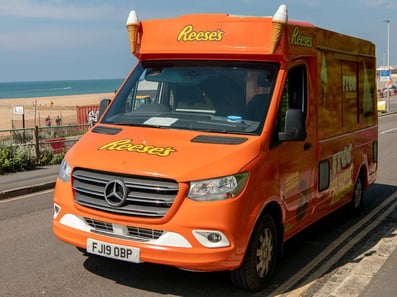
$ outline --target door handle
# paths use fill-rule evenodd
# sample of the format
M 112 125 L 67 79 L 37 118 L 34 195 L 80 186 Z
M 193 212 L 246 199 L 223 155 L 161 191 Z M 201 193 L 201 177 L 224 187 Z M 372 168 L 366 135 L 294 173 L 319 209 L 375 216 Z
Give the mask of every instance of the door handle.
M 312 148 L 312 144 L 307 142 L 304 144 L 304 150 L 306 151 Z

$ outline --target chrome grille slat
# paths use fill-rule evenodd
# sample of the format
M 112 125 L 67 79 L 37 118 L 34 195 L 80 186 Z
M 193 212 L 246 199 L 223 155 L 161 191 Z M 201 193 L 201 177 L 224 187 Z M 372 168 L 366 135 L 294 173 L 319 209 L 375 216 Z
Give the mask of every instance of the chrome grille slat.
M 100 221 L 87 218 L 85 218 L 85 221 L 93 228 L 97 230 L 109 232 L 113 232 L 113 227 L 111 223 L 107 223 Z
M 162 217 L 167 213 L 168 209 L 141 206 L 133 208 L 132 207 L 126 208 L 127 207 L 121 208 L 113 208 L 109 207 L 105 201 L 101 201 L 97 202 L 91 199 L 91 201 L 83 200 L 77 200 L 76 198 L 76 202 L 83 206 L 89 207 L 108 212 L 116 213 L 121 214 L 133 216 L 155 217 Z
M 132 226 L 126 226 L 129 233 L 124 236 L 121 236 L 118 234 L 113 233 L 113 224 L 89 218 L 83 218 L 89 226 L 93 228 L 93 232 L 119 238 L 123 238 L 126 237 L 133 240 L 144 241 L 151 240 L 155 240 L 159 238 L 165 231 L 160 230 L 144 228 Z
M 128 194 L 127 199 L 132 201 L 149 202 L 157 202 L 167 203 L 171 202 L 172 203 L 174 199 L 173 198 L 166 195 L 153 193 L 150 194 L 137 192 L 136 191 L 132 191 Z
M 141 190 L 154 191 L 167 193 L 168 192 L 178 191 L 178 187 L 172 188 L 164 186 L 162 187 L 158 185 L 141 185 L 125 181 L 124 181 L 127 187 Z
M 134 216 L 156 218 L 165 216 L 172 205 L 176 197 L 179 190 L 179 186 L 177 182 L 172 180 L 167 179 L 153 178 L 141 176 L 125 175 L 114 173 L 95 171 L 78 168 L 73 171 L 73 189 L 75 192 L 75 201 L 80 205 L 87 207 L 112 213 Z M 110 182 L 117 179 L 123 182 L 127 189 L 127 197 L 124 205 L 117 207 L 112 207 L 106 202 L 104 193 L 106 185 Z
M 73 189 L 78 192 L 83 192 L 90 195 L 103 196 L 103 188 L 105 185 L 101 186 L 103 187 L 87 184 L 85 184 L 77 180 L 76 181 L 73 185 Z
M 84 176 L 79 175 L 78 177 L 76 175 L 76 178 L 80 178 L 79 179 L 86 182 L 94 183 L 92 184 L 96 183 L 99 183 L 105 185 L 107 182 L 107 180 L 104 180 L 92 178 L 88 178 Z
M 159 230 L 142 228 L 137 227 L 127 226 L 128 231 L 130 236 L 132 236 L 140 238 L 146 238 L 157 239 L 162 235 L 163 231 Z

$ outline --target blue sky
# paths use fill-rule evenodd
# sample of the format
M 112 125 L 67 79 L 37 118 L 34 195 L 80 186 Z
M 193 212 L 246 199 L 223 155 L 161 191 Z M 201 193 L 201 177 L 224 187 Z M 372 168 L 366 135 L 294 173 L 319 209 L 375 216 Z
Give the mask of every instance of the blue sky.
M 289 19 L 309 21 L 317 26 L 370 40 L 377 45 L 377 62 L 379 66 L 387 61 L 387 24 L 383 21 L 390 20 L 390 65 L 397 65 L 397 37 L 397 18 L 397 0 L 285 0 L 203 0 L 197 1 L 175 0 L 0 0 L 0 82 L 78 79 L 122 78 L 126 76 L 136 61 L 129 51 L 128 37 L 125 25 L 129 10 L 136 9 L 139 19 L 145 19 L 175 17 L 181 14 L 202 13 L 222 13 L 269 16 L 274 14 L 280 4 L 287 4 L 289 13 Z

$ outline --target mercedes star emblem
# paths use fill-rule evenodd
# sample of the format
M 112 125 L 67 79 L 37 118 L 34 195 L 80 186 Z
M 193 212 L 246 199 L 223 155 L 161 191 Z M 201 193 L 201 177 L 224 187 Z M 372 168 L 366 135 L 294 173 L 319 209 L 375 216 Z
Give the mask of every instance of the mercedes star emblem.
M 124 205 L 126 201 L 127 195 L 127 189 L 123 181 L 121 180 L 116 179 L 108 182 L 105 187 L 104 193 L 105 201 L 112 207 L 120 207 Z

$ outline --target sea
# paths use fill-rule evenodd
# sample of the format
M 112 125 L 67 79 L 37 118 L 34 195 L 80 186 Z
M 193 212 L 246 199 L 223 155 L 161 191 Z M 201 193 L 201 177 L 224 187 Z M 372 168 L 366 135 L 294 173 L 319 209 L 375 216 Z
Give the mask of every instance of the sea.
M 59 96 L 87 94 L 106 93 L 111 93 L 117 91 L 124 79 L 92 79 L 90 80 L 67 80 L 45 81 L 17 82 L 0 82 L 0 99 L 23 98 L 32 98 L 38 97 Z

